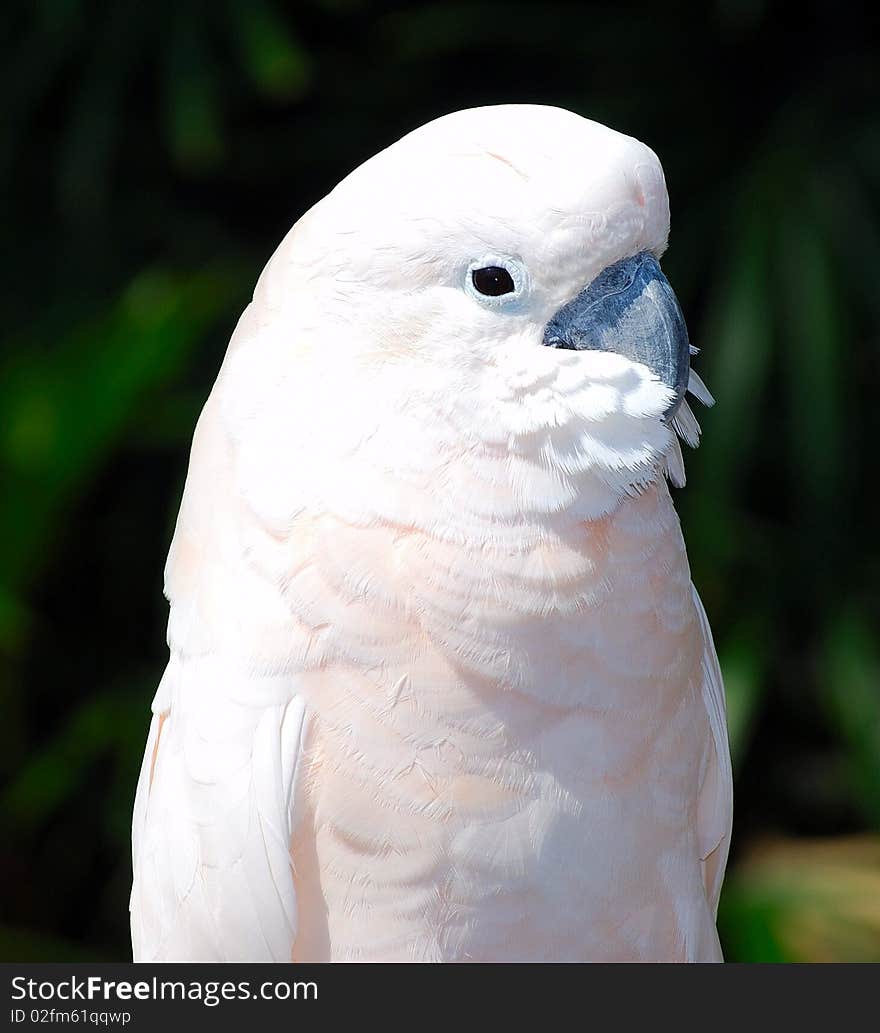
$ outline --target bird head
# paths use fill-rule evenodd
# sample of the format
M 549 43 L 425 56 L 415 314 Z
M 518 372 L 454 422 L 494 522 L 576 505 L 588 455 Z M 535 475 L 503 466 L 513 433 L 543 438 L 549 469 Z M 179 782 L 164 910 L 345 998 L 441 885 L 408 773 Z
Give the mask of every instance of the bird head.
M 448 498 L 470 496 L 479 489 L 471 475 L 484 456 L 495 456 L 508 479 L 505 490 L 496 471 L 489 486 L 496 512 L 554 513 L 566 510 L 587 518 L 602 514 L 666 470 L 677 482 L 684 479 L 676 431 L 695 442 L 699 430 L 684 398 L 690 379 L 688 335 L 679 305 L 658 264 L 669 232 L 669 207 L 662 167 L 646 145 L 574 113 L 550 107 L 509 105 L 466 110 L 442 117 L 412 132 L 356 169 L 295 225 L 267 266 L 257 287 L 248 335 L 263 342 L 247 350 L 265 360 L 251 379 L 284 412 L 294 436 L 310 430 L 315 464 L 357 452 L 380 465 L 445 483 Z

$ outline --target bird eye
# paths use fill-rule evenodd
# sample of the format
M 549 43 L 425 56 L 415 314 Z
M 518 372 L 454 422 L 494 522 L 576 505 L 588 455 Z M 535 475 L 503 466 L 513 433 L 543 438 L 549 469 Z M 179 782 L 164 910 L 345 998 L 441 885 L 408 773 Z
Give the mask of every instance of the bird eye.
M 482 295 L 495 297 L 514 292 L 516 288 L 514 281 L 509 271 L 503 267 L 493 265 L 475 269 L 471 272 L 471 277 L 474 288 Z

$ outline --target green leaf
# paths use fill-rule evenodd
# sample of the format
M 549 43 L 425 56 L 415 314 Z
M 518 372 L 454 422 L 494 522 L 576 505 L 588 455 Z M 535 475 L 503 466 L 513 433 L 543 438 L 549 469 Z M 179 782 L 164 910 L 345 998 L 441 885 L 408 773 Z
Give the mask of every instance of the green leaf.
M 189 171 L 204 174 L 218 165 L 224 152 L 218 77 L 205 43 L 205 35 L 198 12 L 190 6 L 182 5 L 176 9 L 168 30 L 169 37 L 164 70 L 165 88 L 165 131 L 171 153 L 177 165 Z
M 254 83 L 265 96 L 278 100 L 293 100 L 299 98 L 309 86 L 312 76 L 312 64 L 306 51 L 294 33 L 269 4 L 258 0 L 245 5 L 233 1 L 227 8 L 233 19 L 235 35 L 245 67 Z
M 0 512 L 0 581 L 9 593 L 30 583 L 46 560 L 45 544 L 52 538 L 48 530 L 62 506 L 71 504 L 87 485 L 103 459 L 127 432 L 131 415 L 142 399 L 155 398 L 155 419 L 161 423 L 163 402 L 158 390 L 177 376 L 206 334 L 221 316 L 230 317 L 241 300 L 242 273 L 225 264 L 216 264 L 191 274 L 153 268 L 138 275 L 110 310 L 72 327 L 48 353 L 41 340 L 39 324 L 12 348 L 12 358 L 0 383 L 0 408 L 6 415 L 0 431 L 0 456 L 7 498 Z
M 7 821 L 14 823 L 16 836 L 24 837 L 49 821 L 56 810 L 75 794 L 99 759 L 110 754 L 116 754 L 128 768 L 135 767 L 133 747 L 145 737 L 149 715 L 141 700 L 130 691 L 117 688 L 89 697 L 75 710 L 58 734 L 30 756 L 3 791 L 2 808 Z M 134 780 L 132 776 L 130 788 L 133 793 Z
M 843 316 L 844 306 L 837 295 L 830 244 L 803 198 L 789 204 L 778 224 L 778 236 L 774 243 L 774 268 L 781 287 L 782 313 L 779 323 L 786 350 L 781 386 L 788 397 L 787 426 L 790 436 L 788 451 L 797 506 L 806 520 L 827 519 L 838 497 L 842 467 L 842 433 L 847 423 L 843 417 L 841 344 L 846 338 Z
M 820 693 L 834 728 L 846 747 L 845 758 L 853 791 L 853 800 L 874 828 L 880 829 L 880 652 L 878 648 L 876 630 L 870 627 L 863 614 L 851 609 L 838 618 L 827 636 L 820 682 Z
M 880 961 L 880 869 L 880 841 L 875 837 L 841 837 L 824 840 L 775 840 L 758 843 L 725 883 L 719 910 L 719 928 L 728 961 L 795 962 Z
M 727 703 L 727 719 L 731 753 L 734 768 L 736 772 L 745 760 L 753 731 L 765 700 L 767 659 L 769 650 L 765 623 L 757 616 L 750 615 L 726 639 L 719 653 L 719 661 L 723 673 Z
M 718 402 L 707 419 L 708 429 L 695 456 L 688 458 L 698 490 L 691 490 L 687 504 L 693 515 L 688 521 L 689 545 L 702 555 L 711 549 L 717 563 L 724 565 L 736 554 L 741 539 L 736 499 L 761 430 L 758 412 L 770 378 L 772 343 L 772 303 L 769 273 L 770 263 L 767 190 L 759 177 L 752 177 L 735 211 L 726 265 L 710 300 L 706 325 L 692 339 L 705 344 L 704 351 L 694 362 Z

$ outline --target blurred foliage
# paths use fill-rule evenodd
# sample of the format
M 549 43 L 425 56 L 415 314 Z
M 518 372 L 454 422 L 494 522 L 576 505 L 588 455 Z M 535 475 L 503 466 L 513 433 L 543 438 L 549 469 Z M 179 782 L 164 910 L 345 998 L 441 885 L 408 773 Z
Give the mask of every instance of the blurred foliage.
M 873 488 L 880 415 L 874 392 L 878 357 L 880 133 L 876 19 L 865 4 L 728 0 L 695 4 L 520 2 L 365 3 L 360 0 L 154 0 L 9 0 L 0 27 L 4 130 L 0 139 L 0 203 L 8 236 L 3 277 L 4 348 L 0 360 L 0 642 L 3 920 L 0 953 L 9 959 L 83 959 L 127 957 L 128 819 L 152 693 L 164 663 L 161 571 L 185 470 L 189 438 L 231 330 L 263 263 L 289 224 L 353 166 L 415 125 L 458 106 L 522 100 L 565 105 L 648 141 L 664 160 L 673 206 L 672 246 L 665 263 L 703 353 L 696 364 L 718 398 L 679 502 L 695 575 L 713 622 L 727 685 L 737 782 L 734 848 L 719 921 L 732 960 L 880 960 L 880 559 Z
M 838 836 L 820 840 L 766 840 L 744 856 L 736 869 L 729 874 L 720 910 L 720 922 L 725 932 L 728 958 L 770 962 L 880 962 L 880 842 L 877 837 Z

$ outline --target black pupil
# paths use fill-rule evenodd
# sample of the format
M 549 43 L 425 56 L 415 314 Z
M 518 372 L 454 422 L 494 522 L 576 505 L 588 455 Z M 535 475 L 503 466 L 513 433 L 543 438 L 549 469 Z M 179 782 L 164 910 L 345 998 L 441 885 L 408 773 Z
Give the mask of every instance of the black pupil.
M 510 274 L 505 268 L 497 266 L 490 266 L 474 270 L 472 274 L 472 281 L 475 288 L 479 293 L 489 296 L 499 296 L 515 291 L 515 285 Z

